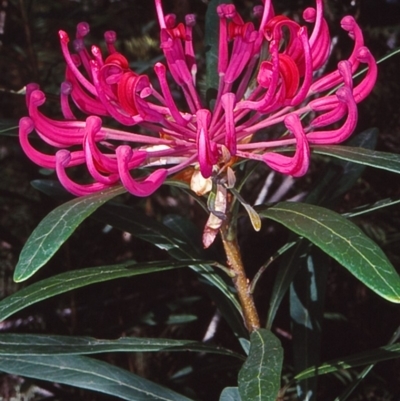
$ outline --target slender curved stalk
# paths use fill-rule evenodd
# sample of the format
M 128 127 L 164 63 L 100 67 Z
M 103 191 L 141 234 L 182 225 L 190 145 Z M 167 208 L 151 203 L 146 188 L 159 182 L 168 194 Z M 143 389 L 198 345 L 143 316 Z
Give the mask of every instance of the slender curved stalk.
M 237 240 L 236 229 L 236 224 L 231 213 L 228 213 L 227 217 L 220 229 L 221 236 L 227 259 L 228 265 L 233 274 L 233 282 L 238 294 L 239 300 L 243 310 L 243 316 L 246 327 L 250 333 L 260 328 L 259 318 L 250 289 L 250 281 L 247 277 L 243 264 L 239 247 Z

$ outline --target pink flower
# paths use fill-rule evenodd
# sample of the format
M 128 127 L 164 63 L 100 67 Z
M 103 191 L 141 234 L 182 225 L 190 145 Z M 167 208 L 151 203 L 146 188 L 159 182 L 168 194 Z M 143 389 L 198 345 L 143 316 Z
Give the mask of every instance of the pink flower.
M 354 41 L 354 48 L 348 59 L 340 62 L 335 71 L 320 77 L 318 73 L 329 57 L 331 42 L 327 23 L 323 16 L 323 0 L 316 0 L 316 8 L 308 8 L 303 12 L 304 26 L 282 15 L 275 15 L 270 0 L 264 0 L 263 5 L 254 7 L 256 23 L 244 21 L 232 4 L 220 4 L 217 9 L 220 22 L 218 63 L 219 85 L 213 109 L 206 105 L 197 87 L 197 67 L 191 32 L 195 23 L 195 15 L 187 15 L 184 23 L 177 23 L 174 14 L 164 15 L 161 0 L 154 0 L 160 27 L 160 45 L 165 57 L 165 63 L 155 63 L 154 70 L 157 79 L 151 83 L 149 76 L 132 71 L 126 58 L 116 50 L 116 34 L 110 31 L 105 33 L 108 55 L 103 55 L 99 47 L 93 45 L 89 52 L 83 43 L 90 27 L 85 23 L 79 23 L 73 45 L 75 53 L 71 54 L 67 32 L 59 31 L 62 51 L 66 62 L 65 82 L 61 86 L 61 108 L 65 120 L 57 121 L 46 116 L 39 110 L 45 101 L 45 95 L 35 83 L 27 86 L 27 104 L 30 115 L 20 120 L 20 141 L 25 152 L 39 166 L 55 169 L 62 185 L 75 195 L 83 195 L 105 189 L 119 183 L 135 196 L 147 196 L 159 188 L 166 178 L 194 165 L 205 179 L 227 170 L 225 166 L 239 159 L 259 160 L 278 172 L 298 177 L 307 173 L 310 157 L 309 144 L 336 144 L 345 140 L 353 133 L 357 120 L 357 104 L 371 92 L 377 78 L 377 67 L 374 58 L 364 45 L 362 32 L 352 16 L 344 16 L 341 25 Z M 92 180 L 85 184 L 73 182 L 67 173 L 69 168 L 85 164 Z M 29 134 L 35 130 L 42 140 L 58 151 L 52 154 L 43 154 L 30 145 Z M 368 72 L 358 84 L 354 84 L 352 76 L 361 66 L 368 66 Z M 267 134 L 265 130 L 280 124 L 288 131 L 283 136 Z M 171 93 L 177 87 L 181 90 L 185 104 L 177 103 Z M 288 147 L 296 149 L 291 156 L 278 153 L 274 149 Z M 126 129 L 108 128 L 102 124 L 113 120 Z M 88 115 L 85 121 L 79 120 L 75 115 L 74 107 Z M 312 116 L 301 120 L 307 112 Z

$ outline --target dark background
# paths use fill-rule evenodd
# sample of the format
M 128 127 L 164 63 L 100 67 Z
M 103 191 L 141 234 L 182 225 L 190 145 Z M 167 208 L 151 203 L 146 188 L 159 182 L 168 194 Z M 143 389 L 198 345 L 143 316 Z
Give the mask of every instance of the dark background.
M 31 180 L 45 177 L 39 168 L 31 163 L 20 149 L 15 129 L 18 119 L 26 114 L 24 95 L 17 94 L 28 82 L 38 82 L 48 96 L 47 113 L 55 117 L 60 115 L 58 107 L 58 88 L 63 79 L 64 63 L 59 46 L 57 31 L 62 28 L 73 36 L 77 22 L 88 21 L 92 28 L 86 43 L 102 43 L 103 31 L 113 29 L 119 34 L 118 48 L 131 61 L 134 68 L 147 69 L 160 54 L 153 1 L 147 0 L 97 0 L 56 1 L 2 0 L 0 6 L 3 18 L 0 24 L 0 190 L 0 299 L 11 294 L 23 286 L 12 282 L 12 274 L 22 246 L 39 221 L 60 202 L 41 194 L 30 186 Z M 201 341 L 217 309 L 192 271 L 181 269 L 176 271 L 95 285 L 39 303 L 0 323 L 0 332 L 38 333 L 93 336 L 99 338 L 116 338 L 125 335 L 195 339 Z M 385 345 L 400 322 L 399 307 L 380 299 L 341 268 L 330 263 L 323 337 L 322 361 Z M 163 354 L 113 354 L 103 357 L 108 361 L 199 400 L 217 400 L 222 387 L 235 385 L 238 367 L 229 359 L 207 355 Z M 154 247 L 115 230 L 105 231 L 103 224 L 88 219 L 52 259 L 30 282 L 72 269 L 109 264 L 131 259 L 142 261 L 165 259 L 167 255 Z M 399 46 L 400 26 L 400 1 L 378 0 L 336 1 L 326 0 L 325 11 L 332 34 L 338 37 L 328 68 L 332 67 L 350 51 L 351 42 L 340 29 L 340 19 L 346 14 L 354 15 L 363 28 L 366 43 L 377 59 Z M 373 93 L 360 107 L 359 132 L 371 127 L 379 128 L 378 150 L 400 153 L 400 65 L 398 55 L 380 64 L 378 82 Z M 400 198 L 400 181 L 398 175 L 368 168 L 352 190 L 346 194 L 337 211 L 344 211 L 385 198 Z M 0 399 L 31 392 L 32 400 L 106 400 L 110 397 L 44 382 L 25 380 L 0 374 Z M 384 250 L 400 272 L 400 211 L 396 206 L 357 219 L 358 223 Z M 397 360 L 379 364 L 362 383 L 349 400 L 400 401 L 400 364 Z M 133 205 L 158 218 L 170 213 L 185 215 L 202 228 L 207 217 L 181 194 L 163 188 L 150 198 L 140 200 L 126 195 L 121 201 Z M 241 244 L 249 277 L 287 238 L 287 232 L 274 225 L 266 226 L 257 236 L 245 223 L 241 228 Z M 206 3 L 200 0 L 170 0 L 164 2 L 165 11 L 176 13 L 181 21 L 187 12 L 197 13 L 198 19 L 195 34 L 197 48 L 201 53 Z M 287 302 L 283 303 L 273 329 L 285 347 L 285 380 L 292 376 L 290 329 Z M 324 377 L 320 380 L 318 400 L 331 400 L 343 390 L 357 371 Z M 259 285 L 255 300 L 262 313 L 266 311 L 272 283 L 278 264 L 274 264 Z M 213 342 L 239 351 L 237 342 L 226 323 L 220 320 Z M 275 1 L 276 11 L 298 16 L 311 1 Z M 175 313 L 196 315 L 197 320 L 183 324 L 166 324 L 172 309 Z M 307 191 L 316 176 L 317 167 L 314 163 L 308 177 L 296 181 L 294 190 Z M 247 17 L 255 1 L 234 2 Z M 54 395 L 48 396 L 32 393 L 33 383 Z M 173 376 L 189 366 L 193 370 L 179 378 Z M 266 177 L 264 170 L 256 174 L 255 179 Z M 286 399 L 295 399 L 293 392 L 289 392 Z M 283 180 L 277 176 L 275 186 Z

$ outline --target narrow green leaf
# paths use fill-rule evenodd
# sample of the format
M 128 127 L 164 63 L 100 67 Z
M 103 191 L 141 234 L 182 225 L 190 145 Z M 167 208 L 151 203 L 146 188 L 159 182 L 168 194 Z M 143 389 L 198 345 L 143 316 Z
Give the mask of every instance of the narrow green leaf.
M 240 396 L 238 387 L 226 387 L 221 393 L 219 401 L 241 401 L 241 397 Z
M 353 355 L 349 357 L 332 360 L 325 363 L 317 367 L 313 366 L 301 372 L 294 377 L 298 381 L 318 375 L 322 375 L 338 371 L 375 363 L 400 357 L 400 344 L 396 342 L 396 344 L 385 346 Z
M 281 261 L 271 297 L 267 328 L 270 328 L 277 309 L 290 283 L 290 305 L 291 323 L 293 338 L 293 350 L 294 372 L 299 372 L 309 367 L 320 363 L 321 326 L 323 317 L 323 308 L 329 260 L 327 255 L 303 238 L 299 239 L 297 235 L 292 233 L 289 240 L 297 239 L 298 243 Z M 320 174 L 315 184 L 303 202 L 327 207 L 331 209 L 344 194 L 353 187 L 363 172 L 366 166 L 335 158 L 332 158 Z M 377 129 L 371 128 L 351 138 L 345 145 L 360 148 L 375 149 L 378 133 Z M 316 399 L 317 378 L 313 377 L 298 383 L 297 392 L 299 400 L 306 400 L 311 401 Z
M 295 275 L 299 269 L 299 258 L 307 254 L 310 244 L 305 241 L 297 239 L 297 242 L 291 252 L 285 253 L 281 261 L 271 294 L 266 326 L 267 329 L 271 329 L 272 324 L 282 300 L 295 276 Z
M 280 389 L 281 373 L 283 358 L 283 350 L 279 341 L 271 331 L 264 329 L 259 329 L 251 334 L 250 341 L 251 343 L 249 355 L 246 361 L 243 365 L 238 375 L 239 392 L 242 400 L 251 401 L 276 401 Z
M 14 280 L 19 283 L 29 278 L 41 268 L 44 264 L 48 262 L 65 241 L 69 238 L 82 221 L 90 215 L 100 206 L 116 196 L 125 192 L 123 188 L 119 186 L 95 194 L 74 199 L 58 207 L 51 212 L 44 218 L 33 232 L 26 243 L 21 252 L 19 260 L 14 273 Z
M 169 389 L 149 381 L 122 369 L 101 361 L 82 356 L 73 356 L 63 355 L 61 356 L 4 356 L 0 357 L 0 371 L 11 374 L 69 385 L 76 387 L 87 389 L 111 395 L 125 400 L 134 401 L 190 401 L 189 399 Z
M 357 181 L 364 171 L 366 167 L 365 165 L 354 163 L 350 161 L 333 158 L 330 161 L 317 179 L 316 184 L 305 198 L 304 203 L 314 204 L 332 209 L 339 199 L 354 186 Z M 346 148 L 352 147 L 361 151 L 366 150 L 373 151 L 376 145 L 378 134 L 377 128 L 371 128 L 351 138 L 346 143 Z
M 362 370 L 362 371 L 357 374 L 356 378 L 352 381 L 338 397 L 336 397 L 334 401 L 344 401 L 348 399 L 348 398 L 354 391 L 358 386 L 367 376 L 372 370 L 375 366 L 375 362 L 371 364 L 367 364 Z M 395 331 L 389 341 L 388 345 L 393 345 L 399 340 L 400 336 L 400 325 Z
M 241 345 L 243 350 L 247 356 L 249 355 L 250 347 L 250 341 L 246 338 L 239 338 L 240 345 Z
M 313 149 L 314 153 L 330 156 L 364 165 L 397 173 L 400 173 L 400 155 L 396 154 L 354 147 L 336 145 L 334 146 L 314 146 Z
M 378 201 L 372 204 L 362 206 L 358 207 L 347 213 L 343 214 L 342 215 L 347 218 L 351 218 L 364 214 L 372 212 L 376 210 L 394 205 L 400 203 L 400 199 L 395 199 L 387 198 Z
M 196 265 L 195 261 L 191 260 L 186 262 L 166 261 L 161 261 L 141 263 L 129 262 L 121 264 L 88 268 L 70 271 L 57 275 L 51 277 L 28 286 L 0 301 L 0 322 L 20 310 L 40 301 L 54 296 L 63 293 L 92 284 L 122 278 L 179 268 L 186 267 L 190 263 Z
M 228 349 L 197 342 L 190 340 L 182 340 L 151 338 L 146 338 L 124 337 L 114 340 L 103 340 L 90 337 L 77 337 L 71 336 L 49 335 L 14 334 L 5 333 L 0 335 L 0 356 L 24 356 L 35 355 L 39 356 L 50 355 L 74 355 L 95 354 L 109 352 L 157 352 L 161 351 L 170 352 L 183 352 L 190 351 L 217 354 L 234 357 L 244 361 L 245 357 Z
M 332 208 L 343 194 L 352 188 L 365 169 L 365 166 L 342 160 L 335 159 L 327 164 L 326 168 L 320 175 L 316 181 L 316 185 L 311 190 L 303 202 L 322 206 Z M 268 315 L 266 328 L 271 328 L 274 319 L 278 308 L 297 271 L 302 258 L 304 259 L 311 249 L 309 242 L 301 239 L 299 240 L 297 235 L 292 234 L 289 241 L 298 241 L 294 248 L 283 256 L 273 287 Z M 346 144 L 359 148 L 374 149 L 377 141 L 378 130 L 374 128 L 366 130 L 350 139 Z
M 0 135 L 5 136 L 9 136 L 18 137 L 18 121 L 16 120 L 7 120 L 3 119 L 1 120 L 0 121 Z
M 281 202 L 275 206 L 259 213 L 261 216 L 269 218 L 282 224 L 297 234 L 306 238 L 340 263 L 362 282 L 382 297 L 392 302 L 400 303 L 400 277 L 379 246 L 369 238 L 354 224 L 338 214 L 327 209 L 316 206 L 299 203 Z
M 310 252 L 305 254 L 298 262 L 300 268 L 295 277 L 290 287 L 290 308 L 291 324 L 293 339 L 293 353 L 294 369 L 295 373 L 302 371 L 310 366 L 318 365 L 320 361 L 321 329 L 322 325 L 326 283 L 328 274 L 328 266 L 326 262 L 329 257 L 318 248 L 312 247 Z M 314 376 L 297 384 L 297 392 L 299 401 L 304 400 L 311 401 L 316 399 L 317 380 Z
M 177 226 L 178 222 L 167 218 L 163 224 L 146 215 L 136 208 L 110 202 L 102 206 L 94 213 L 93 217 L 120 230 L 129 232 L 136 237 L 153 244 L 159 248 L 165 250 L 173 257 L 178 260 L 195 259 L 210 259 L 208 252 L 206 257 L 200 240 L 200 247 L 193 234 L 193 223 L 179 221 L 179 229 Z M 208 288 L 212 291 L 212 298 L 237 335 L 242 336 L 247 335 L 243 323 L 241 308 L 234 294 L 227 283 L 219 274 L 214 272 L 214 268 L 206 264 L 199 265 L 191 264 L 190 268 L 202 275 L 209 284 Z M 58 182 L 47 180 L 36 180 L 31 183 L 38 190 L 58 199 L 68 195 Z
M 193 255 L 188 256 L 188 253 L 196 253 L 196 259 L 199 255 L 183 237 L 156 220 L 145 215 L 141 209 L 120 204 L 110 203 L 97 210 L 93 215 L 94 218 L 123 231 L 127 231 L 136 237 L 152 244 L 159 248 L 164 250 L 176 258 L 192 259 Z
M 244 337 L 248 337 L 249 334 L 246 328 L 245 329 L 243 318 L 240 312 L 235 303 L 234 303 L 226 296 L 225 291 L 222 291 L 220 287 L 214 284 L 213 281 L 205 277 L 200 277 L 199 280 L 204 286 L 205 290 L 217 307 L 222 316 L 227 322 L 232 330 L 232 331 L 237 338 Z M 227 290 L 231 292 L 231 296 L 234 296 L 236 290 L 232 287 L 230 287 L 226 284 L 227 286 Z M 208 273 L 200 272 L 201 275 L 205 276 Z
M 141 322 L 151 326 L 155 326 L 161 324 L 171 325 L 182 324 L 188 323 L 197 320 L 197 316 L 192 314 L 170 314 L 164 318 L 160 319 L 155 313 L 151 312 L 145 315 L 141 318 Z
M 202 234 L 198 227 L 190 220 L 182 216 L 178 215 L 169 214 L 163 218 L 163 224 L 169 229 L 176 233 L 181 238 L 186 238 L 186 247 L 188 251 L 192 253 L 193 256 L 197 255 L 198 258 L 204 258 L 211 253 L 205 251 L 202 242 Z
M 198 227 L 193 224 L 193 222 L 179 215 L 169 215 L 164 218 L 163 222 L 168 228 L 172 230 L 182 238 L 186 238 L 186 243 L 190 246 L 192 250 L 186 246 L 189 253 L 194 256 L 198 254 L 198 258 L 211 259 L 216 258 L 212 249 L 204 250 L 202 242 L 202 234 Z M 207 277 L 207 281 L 202 279 L 201 282 L 205 284 L 205 288 L 211 298 L 218 307 L 219 310 L 237 336 L 246 336 L 248 333 L 244 327 L 242 315 L 238 313 L 236 305 L 227 297 L 225 293 L 221 291 L 220 284 L 216 285 L 213 278 L 209 279 Z
M 147 216 L 135 209 L 127 206 L 109 203 L 105 205 L 95 212 L 93 217 L 123 231 L 127 231 L 134 236 L 152 244 L 161 249 L 165 250 L 174 258 L 180 260 L 196 259 L 201 258 L 200 248 L 192 246 L 193 237 L 189 242 L 186 237 L 191 234 L 191 230 L 185 231 L 185 224 L 177 232 L 175 226 L 169 222 L 171 228 Z M 210 285 L 218 289 L 223 294 L 215 300 L 219 308 L 232 316 L 232 321 L 236 321 L 235 327 L 235 331 L 239 334 L 243 336 L 243 320 L 241 316 L 242 310 L 233 292 L 226 281 L 218 274 L 210 264 L 205 263 L 203 264 L 190 264 L 189 267 L 204 278 Z M 181 233 L 186 232 L 186 236 Z
M 59 181 L 50 179 L 38 179 L 36 180 L 32 180 L 31 183 L 32 187 L 53 198 L 61 202 L 66 202 L 74 198 L 72 194 L 71 194 L 61 185 Z
M 330 182 L 331 191 L 327 190 L 326 192 L 331 192 L 333 200 L 329 201 L 326 197 L 323 202 L 317 203 L 318 205 L 331 208 L 330 206 L 337 203 L 337 201 L 353 187 L 364 172 L 367 166 L 362 164 L 354 163 L 351 161 L 338 159 L 333 157 L 328 165 L 329 169 L 333 170 L 339 167 L 341 171 L 338 178 Z M 365 150 L 368 151 L 375 151 L 379 134 L 378 128 L 370 128 L 354 136 L 350 137 L 350 139 L 346 141 L 346 147 L 351 147 L 359 149 L 361 152 Z M 313 203 L 311 202 L 306 202 L 307 203 Z

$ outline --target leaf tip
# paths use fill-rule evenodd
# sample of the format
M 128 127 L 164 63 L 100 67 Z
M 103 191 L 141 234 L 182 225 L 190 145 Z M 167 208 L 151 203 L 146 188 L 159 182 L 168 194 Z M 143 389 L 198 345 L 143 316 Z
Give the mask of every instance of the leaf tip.
M 14 282 L 17 283 L 24 282 L 22 281 L 26 280 L 26 278 L 22 276 L 19 276 L 14 274 L 13 279 Z
M 387 300 L 393 303 L 395 303 L 399 304 L 400 302 L 400 297 L 398 294 L 397 296 L 385 297 Z
M 17 264 L 15 271 L 14 270 L 13 280 L 14 282 L 19 283 L 24 281 L 30 277 L 31 275 L 28 276 L 19 270 L 18 265 Z

